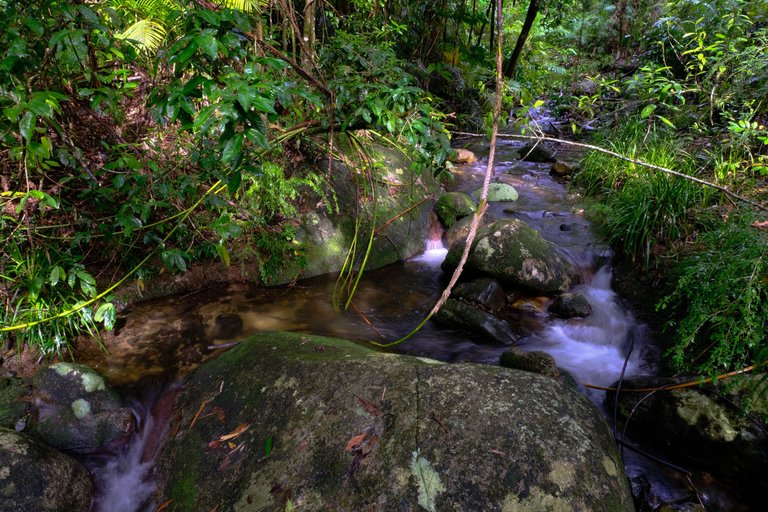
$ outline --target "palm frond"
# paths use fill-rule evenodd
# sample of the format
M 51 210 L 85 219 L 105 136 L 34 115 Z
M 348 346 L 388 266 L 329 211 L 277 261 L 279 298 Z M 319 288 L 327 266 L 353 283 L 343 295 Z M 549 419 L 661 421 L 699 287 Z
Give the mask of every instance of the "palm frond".
M 265 8 L 268 4 L 270 0 L 215 0 L 213 2 L 225 7 L 238 10 L 249 13 L 252 12 L 259 12 Z
M 162 43 L 166 35 L 166 29 L 158 22 L 146 19 L 138 21 L 130 26 L 123 33 L 117 35 L 117 38 L 129 41 L 143 51 L 152 52 L 157 50 Z

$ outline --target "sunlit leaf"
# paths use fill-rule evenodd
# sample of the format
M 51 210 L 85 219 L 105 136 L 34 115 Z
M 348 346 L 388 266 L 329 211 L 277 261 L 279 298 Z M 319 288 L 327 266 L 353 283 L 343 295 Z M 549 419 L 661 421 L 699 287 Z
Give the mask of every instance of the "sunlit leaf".
M 166 29 L 158 22 L 146 19 L 138 21 L 116 36 L 119 39 L 127 40 L 143 51 L 150 52 L 154 52 L 159 48 L 166 36 Z

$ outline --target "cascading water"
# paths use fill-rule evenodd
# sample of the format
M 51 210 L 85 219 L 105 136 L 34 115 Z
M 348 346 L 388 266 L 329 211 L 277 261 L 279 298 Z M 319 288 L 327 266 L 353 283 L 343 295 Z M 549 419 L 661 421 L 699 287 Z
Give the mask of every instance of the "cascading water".
M 542 331 L 521 341 L 521 348 L 529 351 L 538 350 L 546 352 L 554 357 L 559 367 L 567 371 L 580 382 L 601 386 L 608 386 L 617 381 L 623 370 L 626 377 L 647 373 L 646 362 L 640 357 L 645 339 L 643 326 L 639 325 L 630 312 L 622 307 L 615 292 L 611 288 L 611 269 L 603 265 L 588 283 L 577 286 L 574 291 L 582 293 L 592 307 L 592 314 L 584 319 L 554 320 Z
M 133 411 L 137 424 L 136 432 L 129 441 L 112 452 L 93 457 L 84 461 L 93 476 L 96 492 L 92 502 L 91 512 L 135 512 L 156 510 L 151 498 L 155 488 L 151 475 L 154 460 L 167 426 L 167 414 L 178 387 L 172 386 L 161 392 L 143 393 L 144 397 L 131 400 L 129 404 Z

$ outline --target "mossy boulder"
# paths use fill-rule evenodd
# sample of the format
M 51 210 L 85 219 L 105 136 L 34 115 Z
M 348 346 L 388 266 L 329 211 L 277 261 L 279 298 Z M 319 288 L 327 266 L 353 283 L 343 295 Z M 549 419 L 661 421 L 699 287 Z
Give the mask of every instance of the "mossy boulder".
M 292 281 L 298 276 L 305 278 L 340 271 L 347 257 L 347 253 L 357 236 L 357 245 L 364 251 L 374 230 L 373 245 L 366 263 L 366 269 L 374 269 L 415 256 L 424 249 L 424 242 L 428 236 L 430 215 L 435 203 L 433 196 L 441 187 L 431 174 L 418 172 L 407 157 L 397 150 L 369 142 L 366 146 L 367 157 L 355 164 L 355 157 L 344 161 L 334 160 L 331 178 L 332 202 L 338 206 L 338 214 L 321 208 L 297 218 L 296 239 L 301 262 L 294 261 L 262 277 L 269 284 L 282 284 Z M 357 155 L 357 150 L 339 143 L 338 150 L 348 156 Z M 355 165 L 367 166 L 374 181 L 368 181 Z
M 18 421 L 24 419 L 27 414 L 27 408 L 23 400 L 29 393 L 29 389 L 21 379 L 0 377 L 0 427 L 14 428 Z
M 514 347 L 505 351 L 500 358 L 500 365 L 504 367 L 541 374 L 553 378 L 558 378 L 561 376 L 556 364 L 555 359 L 548 353 L 541 351 L 536 351 L 526 352 L 520 349 Z
M 584 397 L 553 380 L 535 374 L 476 364 L 445 364 L 419 358 L 375 352 L 349 341 L 289 333 L 264 333 L 248 339 L 219 358 L 204 365 L 188 378 L 178 397 L 168 439 L 158 455 L 156 470 L 158 504 L 168 502 L 167 511 L 208 510 L 283 511 L 289 506 L 305 511 L 463 510 L 504 511 L 526 510 L 633 511 L 631 496 L 612 437 L 599 411 Z
M 435 210 L 439 219 L 446 228 L 453 226 L 458 220 L 471 215 L 476 211 L 476 205 L 469 196 L 461 192 L 448 192 L 440 197 L 436 203 Z
M 745 379 L 731 388 L 707 386 L 690 386 L 679 389 L 654 392 L 632 392 L 632 388 L 645 389 L 674 385 L 696 379 L 652 377 L 636 377 L 622 381 L 617 410 L 622 418 L 629 418 L 626 431 L 629 436 L 663 450 L 672 450 L 676 456 L 706 467 L 708 471 L 738 481 L 741 487 L 763 495 L 768 491 L 768 481 L 764 477 L 768 472 L 768 396 L 765 392 L 766 383 L 759 376 Z M 612 409 L 616 400 L 616 392 L 609 392 L 605 398 Z M 745 399 L 751 399 L 753 408 L 748 415 L 744 413 Z
M 555 246 L 542 238 L 540 234 L 519 219 L 502 219 L 479 230 L 473 243 L 465 269 L 470 273 L 496 278 L 503 285 L 523 288 L 536 294 L 551 294 L 563 292 L 578 282 L 578 273 L 574 265 L 559 254 Z M 466 242 L 459 240 L 450 247 L 443 265 L 445 271 L 450 272 L 457 266 Z
M 490 183 L 488 189 L 486 200 L 491 203 L 498 202 L 510 202 L 518 200 L 519 195 L 516 189 L 511 185 L 504 183 Z M 473 194 L 475 198 L 480 199 L 482 193 L 482 189 L 477 189 Z
M 74 460 L 38 440 L 10 429 L 0 427 L 0 512 L 86 512 L 90 510 L 92 487 L 90 476 L 85 468 Z
M 51 446 L 61 450 L 82 453 L 90 453 L 101 450 L 111 443 L 127 439 L 135 428 L 134 418 L 131 411 L 116 392 L 107 386 L 103 378 L 93 370 L 85 365 L 66 363 L 56 363 L 40 370 L 34 377 L 34 393 L 37 410 L 37 420 L 34 428 L 36 433 Z

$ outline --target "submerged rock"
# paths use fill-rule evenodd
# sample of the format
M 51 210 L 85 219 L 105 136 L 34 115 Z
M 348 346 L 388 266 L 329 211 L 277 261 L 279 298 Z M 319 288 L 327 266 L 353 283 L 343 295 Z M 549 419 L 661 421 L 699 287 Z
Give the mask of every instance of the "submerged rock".
M 519 219 L 504 219 L 493 223 L 479 231 L 471 249 L 466 265 L 466 270 L 472 273 L 489 276 L 499 280 L 503 284 L 515 287 L 521 287 L 539 294 L 551 294 L 565 291 L 578 281 L 578 273 L 575 267 L 558 253 L 555 246 L 542 238 L 540 234 Z M 464 247 L 464 241 L 458 241 L 450 247 L 443 265 L 444 270 L 452 271 L 457 265 Z
M 436 323 L 450 327 L 462 329 L 480 334 L 484 338 L 499 343 L 508 345 L 516 342 L 518 338 L 508 323 L 481 308 L 477 304 L 449 298 L 443 306 L 433 318 Z
M 90 508 L 92 489 L 91 479 L 86 469 L 74 460 L 31 437 L 0 426 L 0 512 L 87 512 Z
M 468 195 L 460 192 L 448 192 L 440 197 L 437 201 L 435 208 L 438 217 L 445 227 L 449 228 L 455 224 L 458 220 L 471 215 L 476 211 L 476 205 Z
M 374 352 L 352 342 L 290 333 L 266 333 L 253 337 L 197 370 L 188 380 L 177 401 L 168 439 L 157 460 L 158 503 L 170 500 L 176 510 L 249 510 L 282 511 L 290 506 L 303 511 L 334 510 L 342 511 L 547 510 L 628 512 L 634 508 L 616 447 L 600 412 L 584 397 L 551 379 L 535 374 L 476 364 L 445 364 L 420 358 Z
M 34 392 L 38 415 L 35 431 L 44 440 L 57 449 L 82 453 L 91 453 L 102 449 L 115 440 L 126 439 L 133 432 L 135 425 L 132 413 L 116 392 L 107 386 L 103 378 L 89 367 L 83 365 L 66 363 L 56 363 L 40 370 L 34 378 Z

